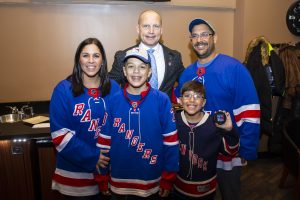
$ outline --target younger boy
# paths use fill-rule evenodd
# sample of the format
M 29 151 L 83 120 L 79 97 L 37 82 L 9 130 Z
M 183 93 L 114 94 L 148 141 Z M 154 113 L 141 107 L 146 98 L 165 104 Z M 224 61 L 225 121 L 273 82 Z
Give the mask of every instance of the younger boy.
M 109 116 L 108 119 L 112 127 L 108 135 L 101 134 L 98 141 L 98 146 L 103 149 L 110 149 L 109 153 L 110 161 L 110 183 L 112 194 L 112 199 L 159 199 L 159 196 L 164 197 L 168 196 L 171 187 L 176 178 L 176 174 L 179 168 L 178 164 L 179 162 L 179 146 L 174 115 L 168 96 L 164 93 L 152 88 L 147 81 L 151 74 L 150 61 L 150 57 L 144 49 L 134 48 L 126 52 L 123 70 L 124 74 L 128 81 L 123 90 L 115 94 L 109 104 L 108 109 Z
M 217 183 L 216 176 L 216 165 L 218 153 L 220 152 L 226 155 L 234 155 L 238 152 L 239 144 L 239 139 L 237 134 L 233 128 L 231 118 L 229 112 L 222 111 L 225 115 L 224 122 L 223 124 L 214 122 L 213 115 L 204 112 L 203 108 L 206 102 L 204 85 L 196 81 L 188 81 L 182 86 L 180 101 L 184 111 L 175 114 L 177 125 L 178 135 L 180 143 L 180 169 L 174 187 L 174 200 L 181 200 L 193 199 L 204 200 L 213 200 L 215 196 L 215 192 Z

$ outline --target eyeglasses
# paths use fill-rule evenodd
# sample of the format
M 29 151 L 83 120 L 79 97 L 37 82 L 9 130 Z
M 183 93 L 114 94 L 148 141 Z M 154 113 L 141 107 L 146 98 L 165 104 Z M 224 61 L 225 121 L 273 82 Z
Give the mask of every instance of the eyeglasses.
M 191 34 L 190 38 L 194 40 L 197 40 L 199 38 L 207 39 L 211 36 L 215 34 L 213 34 L 208 32 L 203 32 L 199 34 Z
M 193 93 L 186 93 L 182 95 L 183 99 L 187 100 L 192 99 L 193 96 L 194 100 L 197 100 L 204 99 L 204 98 L 201 94 L 197 93 L 191 94 Z
M 151 28 L 156 31 L 161 29 L 161 25 L 156 24 L 152 25 L 152 26 L 148 24 L 143 24 L 145 25 L 140 25 L 143 30 L 151 30 Z

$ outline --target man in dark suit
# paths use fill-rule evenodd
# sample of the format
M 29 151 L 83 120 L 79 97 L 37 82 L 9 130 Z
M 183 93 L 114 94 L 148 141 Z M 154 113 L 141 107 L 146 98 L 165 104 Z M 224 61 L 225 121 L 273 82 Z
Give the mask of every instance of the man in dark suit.
M 136 45 L 120 51 L 116 52 L 113 65 L 111 70 L 109 74 L 110 78 L 114 79 L 122 86 L 125 84 L 126 80 L 123 74 L 123 60 L 125 56 L 127 50 L 137 47 L 142 48 L 146 50 L 153 49 L 154 60 L 155 61 L 151 60 L 152 70 L 152 76 L 150 82 L 151 86 L 164 92 L 171 98 L 174 85 L 184 68 L 181 57 L 181 55 L 178 51 L 170 49 L 159 42 L 161 38 L 162 32 L 162 20 L 160 15 L 156 11 L 150 10 L 146 10 L 140 14 L 137 27 L 136 27 L 138 35 L 139 35 L 140 43 Z M 153 76 L 156 76 L 156 87 L 151 84 Z M 156 64 L 156 71 L 154 74 L 153 62 L 155 62 L 154 65 Z

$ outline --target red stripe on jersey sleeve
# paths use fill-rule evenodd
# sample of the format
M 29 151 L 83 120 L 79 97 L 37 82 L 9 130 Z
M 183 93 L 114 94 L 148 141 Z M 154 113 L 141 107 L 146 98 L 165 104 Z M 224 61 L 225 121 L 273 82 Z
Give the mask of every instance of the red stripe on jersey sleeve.
M 174 134 L 166 136 L 164 136 L 164 142 L 177 142 L 178 140 L 178 136 L 176 131 Z
M 242 112 L 238 115 L 235 115 L 235 121 L 237 122 L 244 118 L 260 118 L 260 110 L 246 110 Z
M 175 183 L 177 173 L 175 172 L 169 172 L 163 171 L 162 176 L 160 183 L 161 188 L 169 190 L 172 188 L 174 181 Z
M 225 151 L 231 155 L 232 156 L 237 155 L 239 149 L 239 145 L 238 144 L 234 146 L 230 146 L 225 139 L 223 139 L 224 141 L 224 147 Z
M 98 144 L 108 146 L 110 146 L 110 142 L 111 140 L 107 138 L 101 137 L 101 135 L 98 139 Z
M 59 146 L 62 141 L 64 138 L 66 134 L 63 134 L 63 135 L 56 137 L 52 139 L 53 143 L 55 146 Z
M 227 162 L 232 161 L 233 158 L 237 156 L 226 156 L 220 153 L 219 152 L 217 159 L 222 161 Z

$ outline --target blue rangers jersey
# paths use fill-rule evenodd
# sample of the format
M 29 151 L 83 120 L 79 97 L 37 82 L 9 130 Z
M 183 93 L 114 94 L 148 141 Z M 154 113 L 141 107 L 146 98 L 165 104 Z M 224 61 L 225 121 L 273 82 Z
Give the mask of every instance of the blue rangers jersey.
M 109 158 L 110 156 L 110 182 L 111 190 L 115 193 L 123 195 L 133 195 L 146 197 L 158 192 L 160 186 L 165 189 L 171 189 L 172 183 L 175 179 L 179 166 L 179 150 L 176 126 L 174 115 L 170 100 L 166 94 L 152 88 L 148 83 L 148 90 L 139 95 L 134 95 L 128 94 L 125 87 L 123 92 L 116 93 L 113 97 L 109 109 L 109 115 L 111 131 L 107 134 L 100 134 L 98 146 L 103 149 L 110 149 Z
M 110 94 L 103 98 L 101 98 L 101 91 L 97 88 L 89 89 L 85 89 L 83 94 L 76 97 L 73 96 L 71 86 L 71 82 L 68 80 L 62 80 L 55 88 L 51 98 L 50 107 L 50 129 L 53 143 L 57 151 L 56 157 L 57 155 L 56 167 L 52 183 L 52 189 L 59 190 L 62 194 L 74 196 L 87 196 L 99 193 L 98 185 L 95 180 L 96 164 L 99 158 L 100 153 L 99 148 L 96 147 L 97 139 L 102 131 L 102 127 L 105 124 L 107 116 L 106 110 L 107 102 L 112 94 L 121 89 L 115 81 L 111 80 L 111 87 Z
M 223 54 L 218 54 L 212 61 L 203 66 L 196 62 L 193 63 L 185 69 L 180 78 L 179 83 L 175 90 L 176 97 L 179 97 L 181 88 L 185 82 L 192 80 L 196 80 L 204 84 L 206 89 L 206 97 L 207 101 L 204 108 L 206 112 L 214 113 L 215 111 L 222 110 L 228 111 L 235 122 L 234 124 L 237 128 L 240 138 L 240 155 L 247 160 L 252 160 L 257 158 L 257 149 L 259 140 L 260 126 L 260 106 L 255 87 L 249 72 L 247 70 L 238 60 Z M 218 162 L 218 167 L 228 170 L 232 169 L 232 167 L 241 165 L 241 161 L 240 158 L 231 158 L 220 155 L 220 162 Z

